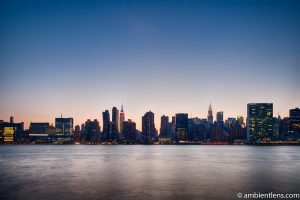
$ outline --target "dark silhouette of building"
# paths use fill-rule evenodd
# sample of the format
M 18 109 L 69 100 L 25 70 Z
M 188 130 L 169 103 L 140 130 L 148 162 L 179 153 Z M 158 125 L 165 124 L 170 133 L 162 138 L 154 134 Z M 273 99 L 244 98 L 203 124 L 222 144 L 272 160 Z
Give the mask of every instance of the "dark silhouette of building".
M 119 110 L 115 107 L 113 107 L 112 110 L 112 114 L 111 129 L 111 140 L 114 141 L 118 140 L 120 138 L 119 135 L 119 124 L 120 126 L 119 119 Z
M 177 137 L 176 132 L 176 117 L 174 116 L 172 116 L 172 120 L 170 124 L 171 128 L 171 133 L 170 133 L 173 140 L 176 140 Z
M 73 133 L 73 142 L 76 143 L 81 143 L 82 136 L 81 127 L 78 125 L 76 125 Z
M 272 139 L 275 140 L 281 139 L 280 138 L 280 131 L 281 117 L 279 116 L 277 117 L 273 117 L 273 122 L 272 120 L 273 128 Z
M 241 125 L 245 124 L 244 123 L 244 117 L 240 115 L 241 116 L 237 116 L 237 123 Z
M 196 117 L 197 118 L 192 118 L 188 119 L 188 133 L 187 137 L 189 141 L 192 141 L 197 142 L 205 140 L 207 137 L 207 119 L 204 120 Z
M 111 137 L 110 136 L 110 115 L 108 110 L 104 110 L 106 111 L 102 112 L 103 122 L 102 140 L 105 142 L 108 142 L 109 141 Z
M 49 128 L 50 126 L 48 122 L 44 123 L 39 123 L 31 122 L 29 127 L 29 131 L 31 135 L 35 134 L 40 135 L 46 134 L 48 137 L 49 132 Z
M 161 117 L 161 124 L 159 137 L 160 142 L 164 143 L 167 142 L 171 142 L 175 137 L 175 130 L 174 132 L 173 127 L 175 127 L 175 120 L 174 118 L 174 122 L 169 122 L 169 117 L 164 115 L 162 116 Z
M 44 123 L 31 122 L 29 128 L 29 137 L 31 142 L 40 143 L 48 143 L 49 141 L 49 137 L 48 139 L 51 130 L 48 122 Z
M 12 115 L 10 118 L 10 123 L 14 123 L 14 117 Z
M 188 130 L 188 114 L 186 113 L 179 113 L 177 114 L 176 115 L 176 130 L 177 140 L 182 141 L 186 141 L 188 140 L 187 136 Z
M 221 110 L 219 113 L 218 111 L 216 115 L 217 121 L 217 123 L 222 124 L 224 123 L 223 117 L 223 113 Z
M 132 121 L 129 118 L 128 121 L 124 121 L 123 123 L 122 134 L 124 138 L 124 143 L 129 144 L 135 144 L 137 140 L 136 139 L 137 130 L 136 129 L 136 123 Z
M 290 109 L 289 112 L 289 118 L 290 128 L 290 132 L 293 138 L 300 138 L 300 109 L 298 108 L 293 108 L 295 109 Z
M 164 115 L 162 117 L 161 115 L 161 120 L 160 133 L 160 137 L 166 137 L 168 136 L 169 124 L 169 117 Z
M 227 127 L 234 126 L 235 125 L 237 121 L 236 118 L 230 117 L 228 117 L 225 124 Z
M 212 142 L 223 142 L 228 141 L 228 136 L 223 125 L 222 124 L 218 124 L 216 121 L 214 124 L 209 127 L 210 135 L 211 138 L 210 138 Z
M 271 103 L 251 103 L 247 105 L 247 132 L 248 140 L 251 142 L 255 142 L 263 140 L 269 140 L 272 138 L 273 128 L 273 122 L 272 124 L 273 118 L 273 104 Z
M 283 140 L 288 140 L 293 138 L 293 135 L 291 131 L 290 130 L 290 118 L 288 117 L 284 117 L 280 122 L 280 127 L 279 125 L 280 132 L 279 130 L 280 134 L 280 139 Z
M 84 140 L 83 142 L 86 143 L 95 144 L 100 141 L 100 127 L 99 123 L 97 119 L 94 119 L 94 121 L 91 121 L 89 118 L 85 123 L 85 128 L 83 133 L 84 137 L 83 136 Z
M 239 141 L 243 141 L 247 140 L 247 136 L 246 131 L 244 124 L 240 124 L 240 122 L 235 122 L 237 123 L 229 123 L 231 124 L 227 127 L 225 127 L 225 129 L 228 134 L 228 140 L 231 142 Z
M 78 125 L 75 126 L 75 131 L 80 131 L 80 126 Z
M 145 113 L 143 117 L 142 118 L 142 129 L 143 139 L 145 143 L 153 143 L 157 138 L 157 132 L 155 127 L 154 118 L 154 113 L 150 111 L 146 113 Z

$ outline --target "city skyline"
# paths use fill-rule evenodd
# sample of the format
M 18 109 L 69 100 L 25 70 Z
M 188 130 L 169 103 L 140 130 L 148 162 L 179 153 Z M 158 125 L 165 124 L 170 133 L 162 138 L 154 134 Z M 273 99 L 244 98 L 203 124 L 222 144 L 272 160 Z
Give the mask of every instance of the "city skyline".
M 142 129 L 138 130 L 134 121 L 125 118 L 125 113 L 122 104 L 121 113 L 116 107 L 112 107 L 111 114 L 109 110 L 102 111 L 102 131 L 100 121 L 88 119 L 82 124 L 74 126 L 74 119 L 71 117 L 63 117 L 63 115 L 55 118 L 55 126 L 47 122 L 31 122 L 29 129 L 24 129 L 24 122 L 16 122 L 14 116 L 10 116 L 9 121 L 0 120 L 0 144 L 50 144 L 135 144 L 251 144 L 299 144 L 300 132 L 300 110 L 298 107 L 289 109 L 289 117 L 273 117 L 273 103 L 251 103 L 247 104 L 247 117 L 241 116 L 224 118 L 223 112 L 217 112 L 215 120 L 214 120 L 212 107 L 210 102 L 207 114 L 207 118 L 200 118 L 193 116 L 189 117 L 188 113 L 176 113 L 170 117 L 165 115 L 161 116 L 161 123 L 159 129 L 155 123 L 155 114 L 151 111 L 146 112 L 142 117 Z
M 61 113 L 60 116 L 62 118 L 71 118 L 74 122 L 74 127 L 77 125 L 81 126 L 83 124 L 88 120 L 92 120 L 96 119 L 100 123 L 100 127 L 101 131 L 105 131 L 103 129 L 104 113 L 108 112 L 108 115 L 105 120 L 106 126 L 110 126 L 110 122 L 114 121 L 110 109 L 117 109 L 118 120 L 120 120 L 120 116 L 126 114 L 125 121 L 131 120 L 141 127 L 137 126 L 137 130 L 142 131 L 142 121 L 143 115 L 148 112 L 154 112 L 154 124 L 156 124 L 156 128 L 159 132 L 161 125 L 161 117 L 166 116 L 170 118 L 174 117 L 178 114 L 187 113 L 189 118 L 195 118 L 211 120 L 210 124 L 211 123 L 218 122 L 218 114 L 222 112 L 222 117 L 224 121 L 228 119 L 233 118 L 238 119 L 239 117 L 243 117 L 245 121 L 247 118 L 247 110 L 245 115 L 241 115 L 229 116 L 224 115 L 225 112 L 222 110 L 218 111 L 214 111 L 211 100 L 207 110 L 206 116 L 192 115 L 189 113 L 183 111 L 181 112 L 173 113 L 169 115 L 165 114 L 161 115 L 157 115 L 153 110 L 146 111 L 136 120 L 132 118 L 128 117 L 127 118 L 128 114 L 124 108 L 124 104 L 121 105 L 120 110 L 115 106 L 110 107 L 112 108 L 107 108 L 101 112 L 98 118 L 87 118 L 81 123 L 77 123 L 78 120 L 72 115 L 68 116 Z M 20 122 L 24 123 L 24 128 L 28 129 L 31 123 L 47 123 L 55 125 L 55 119 L 59 118 L 57 115 L 49 121 L 43 121 L 39 120 L 35 121 L 31 120 L 27 125 L 25 121 L 19 120 L 13 115 L 8 116 L 10 117 L 4 118 L 0 118 L 0 120 L 7 121 L 11 121 L 11 120 Z M 278 113 L 278 115 L 274 112 L 272 112 L 272 116 L 276 118 L 279 116 L 282 118 L 288 117 L 290 109 L 297 108 L 300 106 L 296 106 L 288 109 L 288 114 L 285 116 Z M 121 124 L 120 121 L 117 124 L 120 133 L 120 128 Z M 248 109 L 248 105 L 254 103 L 248 103 L 246 106 L 246 110 Z M 257 102 L 253 104 L 265 103 L 261 102 Z M 122 110 L 122 114 L 118 111 Z M 268 102 L 273 105 L 273 103 Z M 272 106 L 272 111 L 274 108 Z M 212 119 L 209 117 L 212 116 Z
M 101 112 L 116 105 L 119 111 L 123 100 L 126 117 L 136 122 L 137 129 L 141 129 L 141 116 L 148 110 L 155 112 L 155 123 L 160 125 L 159 118 L 163 115 L 171 116 L 177 113 L 185 112 L 205 119 L 210 99 L 215 117 L 216 112 L 223 111 L 225 118 L 240 115 L 246 116 L 246 105 L 251 102 L 274 102 L 274 115 L 288 116 L 288 109 L 299 106 L 300 95 L 299 90 L 300 81 L 298 77 L 300 61 L 300 29 L 298 25 L 300 20 L 300 2 L 291 0 L 283 1 L 212 1 L 107 1 L 92 2 L 74 1 L 39 1 L 34 0 L 25 2 L 19 1 L 2 1 L 0 8 L 0 22 L 2 26 L 0 54 L 0 118 L 6 120 L 12 115 L 19 121 L 24 121 L 27 128 L 31 121 L 45 121 L 54 123 L 53 119 L 61 114 L 74 117 L 74 124 L 83 124 L 87 118 L 101 120 Z

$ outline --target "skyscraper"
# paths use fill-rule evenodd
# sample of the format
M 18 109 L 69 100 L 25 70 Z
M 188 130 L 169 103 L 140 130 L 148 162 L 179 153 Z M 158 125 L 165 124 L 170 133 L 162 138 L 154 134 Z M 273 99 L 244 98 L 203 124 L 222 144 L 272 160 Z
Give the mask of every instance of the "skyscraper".
M 239 125 L 245 124 L 244 123 L 244 117 L 240 115 L 238 116 L 237 117 L 237 121 Z
M 94 121 L 91 121 L 89 118 L 85 123 L 85 129 L 83 133 L 83 139 L 85 143 L 90 143 L 94 144 L 98 142 L 100 137 L 100 127 L 99 123 L 97 119 L 94 119 Z
M 72 142 L 73 126 L 73 118 L 63 118 L 62 116 L 59 118 L 55 118 L 55 134 L 48 135 L 50 136 L 50 140 L 54 143 L 62 144 L 65 143 L 70 143 Z
M 300 136 L 300 109 L 298 108 L 293 108 L 295 109 L 290 109 L 289 114 L 290 130 L 290 131 L 294 138 L 299 138 Z
M 132 121 L 129 118 L 128 121 L 124 121 L 123 124 L 122 134 L 124 138 L 124 142 L 127 144 L 135 144 L 136 142 L 136 123 Z
M 123 107 L 123 103 L 121 107 L 120 118 L 120 131 L 122 134 L 123 123 L 125 120 L 125 115 Z
M 102 139 L 103 141 L 107 142 L 110 138 L 110 115 L 108 110 L 104 110 L 106 111 L 102 112 L 103 124 Z
M 247 139 L 252 142 L 254 142 L 262 140 L 266 140 L 271 139 L 273 131 L 272 125 L 273 117 L 273 104 L 271 103 L 251 103 L 247 105 Z
M 199 141 L 203 140 L 203 127 L 202 120 L 200 118 L 196 117 L 197 118 L 189 118 L 188 121 L 188 130 L 187 139 L 190 141 Z
M 154 113 L 150 111 L 146 113 L 145 113 L 143 117 L 142 118 L 142 131 L 144 138 L 145 142 L 150 142 L 150 143 L 154 141 L 156 136 L 156 131 L 154 121 Z
M 213 113 L 211 105 L 211 101 L 210 103 L 208 112 L 207 121 L 208 119 L 208 124 L 211 124 L 209 125 L 213 124 Z
M 10 118 L 10 123 L 14 123 L 14 117 L 12 115 Z
M 164 115 L 162 116 L 161 117 L 161 122 L 160 133 L 160 137 L 167 137 L 168 133 L 169 121 L 169 117 Z
M 176 133 L 178 140 L 182 140 L 185 141 L 187 140 L 188 126 L 188 114 L 186 113 L 180 113 L 176 114 Z
M 65 118 L 61 117 L 59 118 L 55 118 L 55 123 L 56 135 L 59 135 L 68 136 L 72 135 L 73 131 L 73 118 Z
M 112 115 L 111 128 L 111 132 L 112 140 L 115 140 L 119 138 L 119 124 L 120 126 L 119 119 L 119 110 L 115 107 L 113 107 L 112 110 Z
M 224 122 L 223 119 L 223 113 L 222 111 L 218 112 L 217 112 L 216 118 L 217 116 L 217 121 L 220 125 L 221 124 Z
M 272 134 L 274 139 L 279 139 L 280 137 L 280 129 L 281 119 L 280 114 L 278 117 L 274 117 L 272 122 L 273 128 L 273 132 Z
M 78 125 L 76 125 L 74 130 L 73 137 L 73 142 L 78 143 L 82 142 L 81 141 L 81 139 L 84 139 L 83 131 L 80 130 L 80 126 Z
M 235 125 L 237 120 L 235 119 L 237 118 L 232 117 L 228 117 L 227 122 L 227 126 L 234 126 Z
M 75 131 L 80 131 L 80 126 L 78 125 L 75 126 Z

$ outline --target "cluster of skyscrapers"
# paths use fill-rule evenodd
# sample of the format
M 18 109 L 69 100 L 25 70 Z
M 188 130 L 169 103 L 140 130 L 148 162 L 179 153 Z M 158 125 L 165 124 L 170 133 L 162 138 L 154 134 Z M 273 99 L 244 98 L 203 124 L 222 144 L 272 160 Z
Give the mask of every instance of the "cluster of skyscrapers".
M 294 108 L 289 111 L 289 117 L 282 118 L 273 116 L 273 103 L 251 103 L 247 105 L 247 116 L 246 120 L 241 116 L 224 119 L 224 113 L 221 111 L 216 113 L 216 119 L 214 122 L 213 112 L 211 104 L 209 106 L 207 118 L 189 118 L 188 113 L 178 113 L 169 120 L 169 116 L 161 115 L 161 122 L 159 131 L 156 129 L 154 121 L 155 115 L 150 111 L 145 113 L 142 117 L 142 131 L 137 130 L 135 122 L 129 119 L 125 121 L 125 113 L 122 105 L 120 112 L 116 107 L 112 108 L 111 117 L 108 109 L 101 113 L 103 122 L 101 130 L 100 122 L 97 119 L 93 120 L 88 119 L 84 124 L 73 126 L 73 118 L 65 118 L 61 117 L 55 118 L 55 125 L 47 123 L 33 122 L 30 123 L 29 129 L 24 130 L 24 123 L 15 123 L 12 116 L 9 122 L 0 121 L 0 144 L 48 143 L 61 144 L 70 144 L 72 143 L 81 144 L 176 144 L 180 143 L 187 144 L 246 144 L 269 143 L 273 144 L 277 143 L 296 144 L 300 144 L 300 108 Z

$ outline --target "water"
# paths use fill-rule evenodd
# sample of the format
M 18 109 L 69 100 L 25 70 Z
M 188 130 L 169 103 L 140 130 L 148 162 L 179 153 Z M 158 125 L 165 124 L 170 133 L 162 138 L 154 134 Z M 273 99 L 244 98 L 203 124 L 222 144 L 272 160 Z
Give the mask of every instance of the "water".
M 53 199 L 57 200 L 64 199 L 169 199 L 238 199 L 236 195 L 239 192 L 245 193 L 264 192 L 300 193 L 300 147 L 296 146 L 229 146 L 151 145 L 147 146 L 139 145 L 133 146 L 113 145 L 109 146 L 99 145 L 1 145 L 0 150 L 0 199 Z

